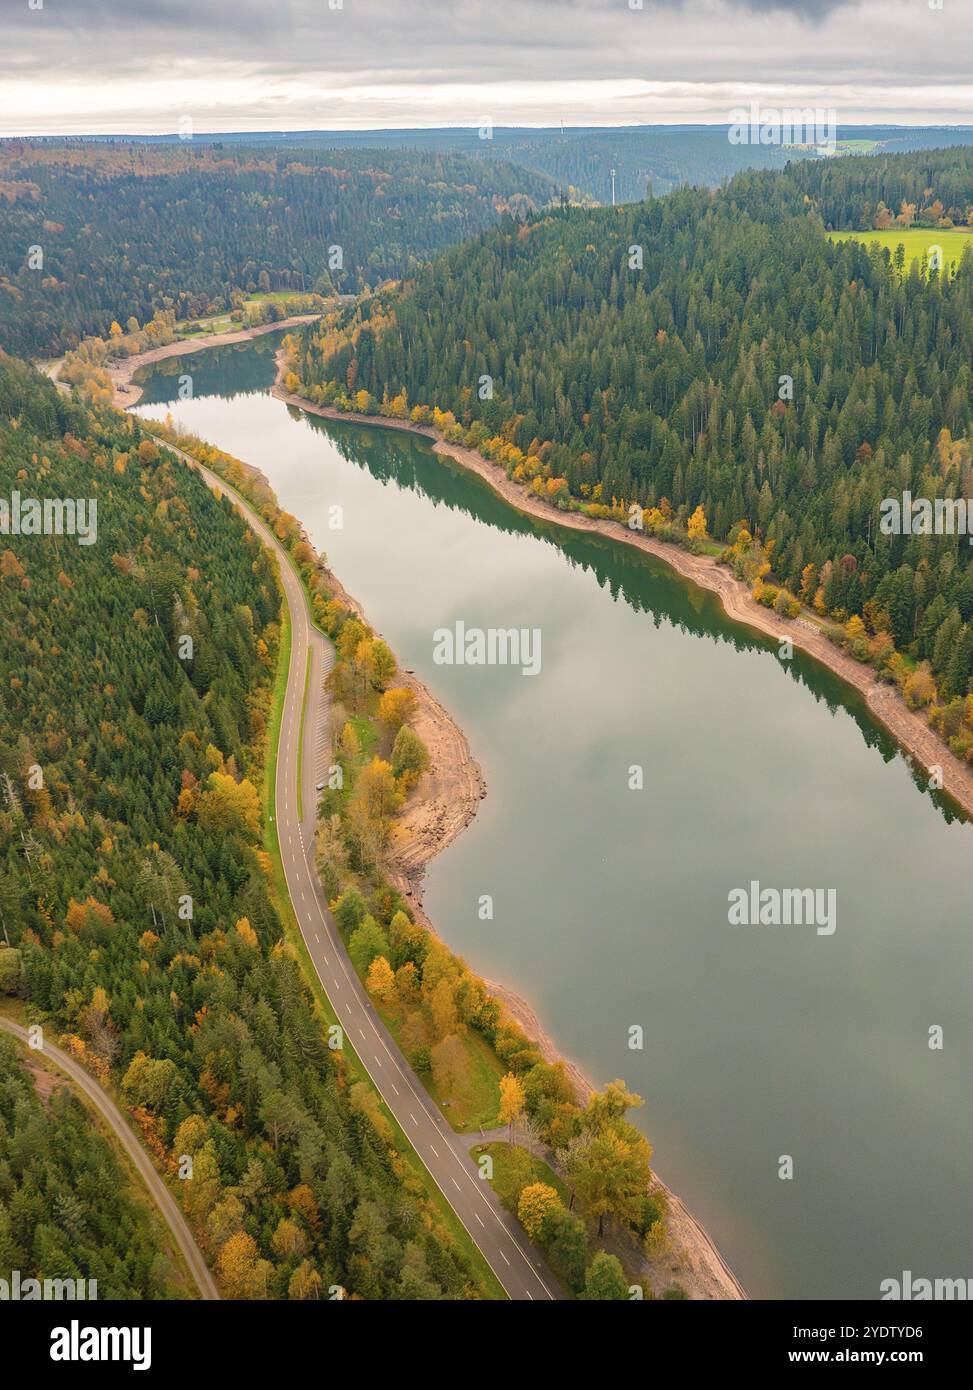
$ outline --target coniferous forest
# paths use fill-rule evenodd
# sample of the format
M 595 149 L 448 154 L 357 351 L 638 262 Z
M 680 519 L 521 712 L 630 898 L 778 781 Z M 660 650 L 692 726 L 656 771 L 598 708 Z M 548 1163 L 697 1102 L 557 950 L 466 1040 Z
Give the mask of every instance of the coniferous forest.
M 310 400 L 425 419 L 444 411 L 446 437 L 477 447 L 552 499 L 625 519 L 632 504 L 659 511 L 667 525 L 688 533 L 730 546 L 738 566 L 769 601 L 805 602 L 840 627 L 839 638 L 903 687 L 911 704 L 932 707 L 934 724 L 964 756 L 973 748 L 965 701 L 973 674 L 973 570 L 965 535 L 885 535 L 879 530 L 880 502 L 890 496 L 960 497 L 969 491 L 973 345 L 973 242 L 965 243 L 973 199 L 973 153 L 959 148 L 914 154 L 798 162 L 783 172 L 746 170 L 717 192 L 691 188 L 616 209 L 560 209 L 512 219 L 449 251 L 411 280 L 306 329 L 291 365 Z M 961 241 L 955 261 L 939 267 L 868 242 L 868 229 L 889 225 L 889 211 L 899 227 L 931 227 Z M 865 232 L 861 240 L 828 240 L 830 229 Z
M 15 1270 L 23 1281 L 55 1277 L 85 1281 L 86 1296 L 105 1298 L 173 1298 L 182 1296 L 172 1259 L 159 1249 L 163 1238 L 158 1225 L 133 1196 L 134 1181 L 126 1174 L 108 1140 L 100 1133 L 71 1088 L 22 1061 L 11 1038 L 0 1036 L 0 1263 L 1 1277 L 8 1285 Z
M 30 1302 L 7 1341 L 27 1364 L 110 1362 L 166 1373 L 327 1375 L 349 1303 L 523 1302 L 625 1302 L 641 1331 L 677 1300 L 732 1303 L 692 1362 L 750 1361 L 937 1365 L 954 1320 L 912 1305 L 973 1299 L 969 1221 L 969 976 L 965 865 L 973 819 L 973 108 L 969 7 L 954 0 L 207 0 L 21 0 L 5 7 L 0 115 L 0 1301 Z M 857 1311 L 887 1301 L 911 1304 L 901 1316 Z
M 146 322 L 159 309 L 173 309 L 180 320 L 229 308 L 231 291 L 258 289 L 352 293 L 414 272 L 424 259 L 491 224 L 499 212 L 547 205 L 556 190 L 548 176 L 501 162 L 475 160 L 449 151 L 253 149 L 216 142 L 155 146 L 133 143 L 80 145 L 9 140 L 0 145 L 0 318 L 3 346 L 12 353 L 57 353 L 76 346 L 85 335 L 107 336 L 112 320 Z
M 0 548 L 0 844 L 1 989 L 27 999 L 35 1017 L 128 1107 L 150 1152 L 171 1179 L 226 1297 L 327 1298 L 333 1286 L 366 1298 L 476 1297 L 480 1287 L 409 1168 L 397 1157 L 371 1091 L 332 1050 L 270 895 L 269 862 L 262 843 L 261 800 L 270 695 L 280 641 L 280 597 L 272 561 L 228 503 L 218 502 L 197 475 L 142 435 L 138 423 L 113 411 L 95 415 L 69 402 L 28 365 L 0 354 L 0 493 L 97 499 L 97 544 L 82 546 L 69 534 Z M 0 1241 L 34 1243 L 27 1212 Z M 0 1185 L 18 1187 L 17 1170 L 0 1165 Z M 179 1156 L 192 1158 L 192 1178 L 178 1182 Z M 76 1128 L 79 1113 L 65 1102 L 63 1122 Z

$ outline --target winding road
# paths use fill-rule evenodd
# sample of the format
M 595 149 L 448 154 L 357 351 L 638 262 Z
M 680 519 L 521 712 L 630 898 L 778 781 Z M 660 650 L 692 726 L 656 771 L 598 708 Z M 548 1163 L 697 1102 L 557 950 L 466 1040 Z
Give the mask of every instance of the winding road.
M 159 1209 L 189 1267 L 203 1300 L 220 1300 L 220 1295 L 207 1263 L 170 1191 L 132 1130 L 122 1111 L 108 1093 L 68 1054 L 45 1038 L 39 1054 L 51 1060 L 94 1105 L 132 1161 Z M 13 1036 L 24 1045 L 29 1047 L 28 1029 L 0 1016 L 0 1028 Z
M 566 1296 L 515 1220 L 506 1212 L 468 1154 L 466 1140 L 451 1130 L 379 1017 L 350 962 L 313 864 L 316 781 L 325 757 L 324 727 L 326 710 L 325 677 L 333 661 L 333 648 L 311 619 L 305 590 L 284 547 L 253 511 L 211 470 L 161 437 L 154 439 L 196 469 L 217 494 L 229 497 L 260 540 L 276 554 L 292 632 L 290 660 L 279 742 L 275 795 L 277 831 L 288 890 L 310 957 L 345 1035 L 414 1150 L 512 1300 L 558 1300 Z M 298 775 L 302 780 L 303 822 L 298 813 Z M 306 708 L 304 698 L 309 651 L 311 660 Z M 301 740 L 302 711 L 307 724 Z M 303 750 L 303 768 L 299 767 L 299 749 Z

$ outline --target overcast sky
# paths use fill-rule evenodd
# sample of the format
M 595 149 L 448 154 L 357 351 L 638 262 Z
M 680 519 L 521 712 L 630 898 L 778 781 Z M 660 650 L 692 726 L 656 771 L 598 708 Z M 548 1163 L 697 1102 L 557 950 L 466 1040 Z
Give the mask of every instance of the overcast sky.
M 973 123 L 973 0 L 642 0 L 547 0 L 4 0 L 0 9 L 0 134 L 76 132 L 176 132 L 187 117 L 194 131 L 369 127 L 495 123 L 532 125 L 728 121 L 733 108 L 745 102 L 834 109 L 839 123 Z

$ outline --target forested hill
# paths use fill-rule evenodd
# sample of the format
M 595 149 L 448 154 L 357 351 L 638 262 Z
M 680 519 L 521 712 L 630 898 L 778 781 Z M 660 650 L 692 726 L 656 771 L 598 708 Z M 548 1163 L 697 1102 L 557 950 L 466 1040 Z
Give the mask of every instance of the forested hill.
M 941 235 L 966 239 L 943 223 L 965 221 L 973 202 L 973 151 L 962 150 L 796 165 L 782 173 L 745 171 L 718 193 L 690 189 L 613 210 L 570 209 L 535 216 L 519 227 L 508 219 L 470 244 L 452 249 L 401 290 L 383 294 L 306 331 L 294 368 L 310 399 L 426 418 L 433 407 L 456 415 L 446 432 L 495 457 L 520 479 L 569 504 L 640 502 L 683 525 L 699 505 L 716 540 L 736 543 L 745 527 L 772 560 L 771 577 L 839 621 L 862 614 L 870 635 L 887 631 L 901 651 L 932 660 L 942 695 L 964 695 L 973 669 L 973 576 L 966 538 L 879 536 L 879 502 L 911 486 L 916 495 L 953 496 L 965 488 L 970 424 L 973 351 L 973 249 L 965 247 L 959 268 L 938 273 L 919 263 L 899 269 L 886 249 L 827 239 L 818 203 L 845 210 L 855 227 L 866 209 L 882 200 L 907 222 L 927 216 L 939 198 Z M 919 207 L 899 211 L 897 199 L 922 183 Z M 958 642 L 936 644 L 944 623 Z
M 906 225 L 922 224 L 935 226 L 943 221 L 954 226 L 969 226 L 973 212 L 973 190 L 971 186 L 973 147 L 964 146 L 918 152 L 914 154 L 859 156 L 807 161 L 790 167 L 786 180 L 798 191 L 809 196 L 827 228 L 861 230 L 891 226 L 906 208 Z
M 271 863 L 263 848 L 260 799 L 279 637 L 280 599 L 273 564 L 228 502 L 218 502 L 199 476 L 141 435 L 138 423 L 111 410 L 96 416 L 63 399 L 40 374 L 0 352 L 0 497 L 97 499 L 97 539 L 83 546 L 74 535 L 0 534 L 0 989 L 22 994 L 36 1017 L 98 1077 L 117 1086 L 152 1152 L 169 1173 L 228 1297 L 326 1297 L 337 1284 L 362 1298 L 458 1298 L 478 1287 L 409 1168 L 394 1152 L 373 1092 L 347 1070 L 345 1054 L 331 1049 L 269 894 Z M 174 1180 L 185 1155 L 193 1156 L 192 1177 Z
M 231 289 L 288 289 L 351 292 L 414 272 L 423 260 L 492 223 L 499 210 L 544 207 L 557 191 L 549 177 L 502 162 L 476 160 L 449 151 L 250 149 L 189 141 L 171 147 L 129 143 L 81 145 L 11 141 L 0 143 L 0 347 L 15 353 L 61 352 L 86 335 L 107 336 L 112 320 L 149 319 L 156 308 L 175 308 L 178 319 L 229 308 Z M 43 264 L 31 266 L 31 248 L 41 248 Z M 331 247 L 342 248 L 338 267 Z

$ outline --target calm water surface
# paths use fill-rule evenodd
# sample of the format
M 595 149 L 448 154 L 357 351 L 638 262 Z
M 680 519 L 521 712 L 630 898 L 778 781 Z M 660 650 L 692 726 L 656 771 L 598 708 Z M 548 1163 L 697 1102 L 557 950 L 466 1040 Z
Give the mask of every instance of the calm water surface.
M 711 1232 L 752 1296 L 878 1298 L 880 1281 L 906 1270 L 929 1277 L 973 1277 L 970 1184 L 973 930 L 966 892 L 972 831 L 927 793 L 854 692 L 800 655 L 782 664 L 775 644 L 727 621 L 715 597 L 696 590 L 650 557 L 519 516 L 487 488 L 410 436 L 305 417 L 267 395 L 277 336 L 165 363 L 148 378 L 142 412 L 175 419 L 263 471 L 400 657 L 428 683 L 465 730 L 490 788 L 474 824 L 429 868 L 425 905 L 446 940 L 486 976 L 507 982 L 530 999 L 559 1045 L 598 1084 L 622 1075 L 647 1101 L 638 1118 L 655 1145 L 659 1170 Z M 461 619 L 470 627 L 539 627 L 543 669 L 533 678 L 512 669 L 435 666 L 432 633 Z M 808 927 L 729 926 L 726 895 L 755 878 L 764 886 L 836 888 L 838 930 L 829 938 Z M 179 373 L 192 374 L 194 400 L 175 400 Z M 494 921 L 478 921 L 479 895 L 493 895 Z M 644 767 L 644 790 L 629 790 L 629 767 Z M 928 1029 L 945 1028 L 944 1050 L 929 1050 Z M 793 1156 L 794 1180 L 778 1178 L 780 1156 Z M 644 1049 L 629 1050 L 631 1026 L 644 1029 Z M 329 529 L 333 506 L 343 509 L 343 529 Z

